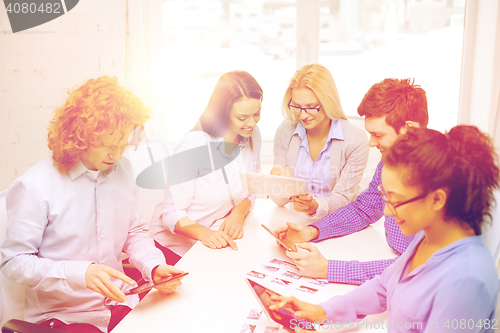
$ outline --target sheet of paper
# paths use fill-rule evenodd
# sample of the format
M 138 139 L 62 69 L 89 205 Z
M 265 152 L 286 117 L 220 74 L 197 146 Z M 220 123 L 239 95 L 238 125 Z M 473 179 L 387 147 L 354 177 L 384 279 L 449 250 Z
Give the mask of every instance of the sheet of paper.
M 325 279 L 318 279 L 302 276 L 296 266 L 290 259 L 276 258 L 270 258 L 265 261 L 252 266 L 243 273 L 245 277 L 253 280 L 281 294 L 300 295 L 300 293 L 309 294 L 314 294 L 321 293 L 328 285 L 328 281 Z

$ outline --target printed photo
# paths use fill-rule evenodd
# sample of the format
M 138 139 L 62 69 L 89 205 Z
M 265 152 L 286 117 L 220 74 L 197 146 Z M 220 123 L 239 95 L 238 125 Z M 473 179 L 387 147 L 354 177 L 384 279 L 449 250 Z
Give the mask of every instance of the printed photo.
M 267 271 L 274 272 L 278 271 L 280 269 L 278 268 L 273 266 L 263 265 L 262 268 Z
M 278 265 L 287 266 L 292 268 L 297 269 L 297 266 L 294 264 L 290 262 L 284 260 L 280 260 L 275 258 L 276 259 L 273 259 L 269 262 Z
M 286 272 L 281 275 L 286 276 L 294 279 L 298 279 L 297 280 L 301 278 L 302 276 L 300 274 L 290 271 L 288 271 Z
M 286 286 L 292 283 L 292 282 L 279 278 L 275 278 L 275 279 L 270 282 L 272 282 L 282 285 Z
M 251 309 L 247 317 L 249 319 L 258 320 L 262 314 L 263 312 L 262 310 L 258 309 Z
M 315 285 L 323 287 L 329 284 L 327 280 L 311 278 L 309 277 L 303 277 L 303 282 L 307 282 Z
M 319 290 L 312 288 L 302 285 L 298 288 L 297 288 L 298 290 L 312 294 L 316 293 Z
M 266 274 L 255 271 L 251 271 L 251 272 L 246 273 L 251 276 L 256 277 L 260 279 L 263 279 L 268 276 Z
M 240 332 L 241 333 L 253 333 L 256 327 L 256 325 L 254 325 L 244 324 Z

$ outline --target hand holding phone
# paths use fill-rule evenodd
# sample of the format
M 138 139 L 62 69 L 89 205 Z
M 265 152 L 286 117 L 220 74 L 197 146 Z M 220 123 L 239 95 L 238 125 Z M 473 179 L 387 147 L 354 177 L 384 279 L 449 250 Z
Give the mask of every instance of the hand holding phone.
M 125 292 L 125 295 L 129 295 L 141 293 L 149 290 L 163 284 L 167 283 L 185 276 L 189 274 L 188 272 L 183 272 L 185 273 L 172 274 L 172 275 L 160 280 L 156 283 L 147 283 L 141 286 L 132 289 L 127 292 Z
M 291 252 L 297 252 L 297 248 L 295 244 L 292 242 L 284 238 L 285 239 L 280 239 L 278 235 L 263 224 L 260 225 L 273 236 L 284 248 Z

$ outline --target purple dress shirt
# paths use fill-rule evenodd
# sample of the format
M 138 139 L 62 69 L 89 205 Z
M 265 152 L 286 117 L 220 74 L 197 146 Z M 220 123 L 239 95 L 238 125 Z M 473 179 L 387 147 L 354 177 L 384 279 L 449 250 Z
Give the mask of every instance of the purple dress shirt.
M 415 239 L 397 261 L 386 269 L 382 274 L 365 283 L 351 292 L 341 296 L 336 296 L 321 305 L 325 309 L 329 323 L 356 323 L 357 327 L 369 327 L 374 324 L 362 319 L 367 315 L 388 311 L 388 322 L 376 322 L 378 326 L 382 325 L 390 332 L 491 332 L 500 327 L 498 321 L 494 319 L 499 285 L 499 279 L 493 259 L 480 236 L 465 237 L 435 252 L 425 263 L 408 273 L 412 258 L 425 235 L 424 230 L 415 235 Z
M 319 230 L 319 237 L 311 242 L 317 242 L 328 238 L 347 235 L 358 231 L 379 220 L 383 215 L 385 203 L 377 188 L 381 183 L 381 173 L 383 164 L 380 160 L 373 177 L 367 189 L 360 194 L 352 203 L 340 208 L 332 214 L 327 215 L 317 222 L 310 224 Z M 359 285 L 379 274 L 383 272 L 385 268 L 392 264 L 397 258 L 392 259 L 380 260 L 367 262 L 328 260 L 328 273 L 327 278 L 329 282 L 354 284 Z M 386 233 L 386 238 L 389 246 L 396 254 L 401 255 L 406 249 L 415 236 L 404 236 L 392 216 L 385 216 L 385 220 L 384 225 Z

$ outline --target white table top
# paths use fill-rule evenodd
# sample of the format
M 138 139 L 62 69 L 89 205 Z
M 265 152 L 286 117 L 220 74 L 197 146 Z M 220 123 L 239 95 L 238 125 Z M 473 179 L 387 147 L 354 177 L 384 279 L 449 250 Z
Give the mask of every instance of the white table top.
M 307 224 L 315 221 L 304 214 L 295 212 L 292 207 L 278 207 L 270 200 L 258 199 L 254 210 L 248 214 L 245 221 L 243 239 L 237 240 L 238 252 L 228 248 L 213 250 L 198 242 L 190 250 L 175 266 L 190 273 L 184 278 L 183 285 L 172 294 L 166 296 L 153 289 L 142 301 L 113 331 L 114 333 L 135 332 L 173 332 L 177 333 L 192 332 L 240 332 L 246 317 L 251 308 L 260 308 L 242 274 L 250 267 L 271 257 L 285 257 L 285 251 L 276 245 L 275 241 L 259 224 L 264 224 L 273 229 L 283 225 L 286 221 Z M 318 248 L 327 259 L 367 261 L 392 258 L 396 256 L 386 243 L 384 233 L 383 222 L 379 221 L 374 225 L 352 235 L 330 239 L 316 244 Z M 319 295 L 293 295 L 302 300 L 315 303 L 325 301 L 331 297 L 349 292 L 356 286 L 341 284 L 330 284 L 325 292 Z M 365 318 L 373 323 L 387 320 L 386 313 Z M 380 329 L 369 330 L 364 325 L 358 332 L 385 332 Z M 346 332 L 351 330 L 333 330 L 327 332 Z M 213 228 L 217 228 L 222 221 L 217 221 Z

